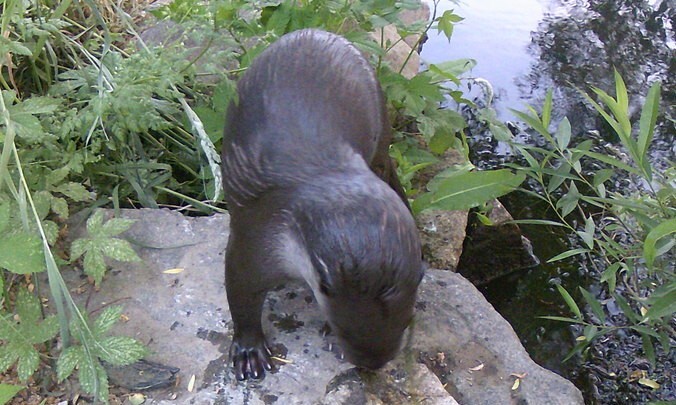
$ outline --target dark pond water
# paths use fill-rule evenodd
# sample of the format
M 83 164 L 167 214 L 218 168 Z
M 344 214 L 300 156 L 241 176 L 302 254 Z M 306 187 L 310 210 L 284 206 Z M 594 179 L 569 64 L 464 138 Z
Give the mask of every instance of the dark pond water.
M 464 88 L 472 98 L 485 99 L 485 94 L 472 78 L 487 79 L 492 85 L 494 93 L 493 106 L 504 121 L 515 121 L 510 109 L 524 110 L 528 103 L 538 109 L 548 89 L 554 90 L 554 123 L 564 116 L 570 118 L 576 138 L 594 136 L 605 142 L 616 142 L 615 136 L 583 102 L 575 87 L 586 89 L 592 84 L 614 94 L 613 67 L 620 72 L 626 83 L 635 113 L 639 114 L 642 97 L 654 81 L 661 80 L 663 88 L 661 113 L 657 135 L 650 154 L 661 168 L 674 163 L 676 151 L 673 107 L 676 103 L 676 62 L 675 53 L 676 1 L 604 0 L 467 0 L 460 2 L 440 1 L 437 15 L 450 8 L 466 19 L 456 26 L 450 43 L 442 36 L 431 35 L 423 50 L 423 61 L 430 63 L 469 57 L 479 62 L 469 74 Z M 577 263 L 571 261 L 554 265 L 543 264 L 527 271 L 514 274 L 481 289 L 487 298 L 514 327 L 531 356 L 540 364 L 571 379 L 584 391 L 588 401 L 590 387 L 585 383 L 584 372 L 574 361 L 564 364 L 560 363 L 574 343 L 569 329 L 564 324 L 540 319 L 540 315 L 568 315 L 554 286 L 559 282 L 572 292 L 577 284 L 595 288 Z M 509 149 L 469 125 L 474 164 L 483 168 L 494 168 L 511 158 Z M 543 261 L 569 248 L 567 237 L 542 227 L 521 227 L 533 244 L 534 252 Z M 515 218 L 542 218 L 548 216 L 543 206 L 518 194 L 502 199 Z

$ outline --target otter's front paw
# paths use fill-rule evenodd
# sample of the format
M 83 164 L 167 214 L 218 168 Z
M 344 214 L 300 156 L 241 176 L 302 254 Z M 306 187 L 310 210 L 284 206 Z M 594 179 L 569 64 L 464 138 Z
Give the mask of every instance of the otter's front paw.
M 271 358 L 271 353 L 264 341 L 250 345 L 246 345 L 235 339 L 230 348 L 230 358 L 232 362 L 236 379 L 241 381 L 248 378 L 257 379 L 263 379 L 265 375 L 265 370 L 270 371 L 273 369 Z

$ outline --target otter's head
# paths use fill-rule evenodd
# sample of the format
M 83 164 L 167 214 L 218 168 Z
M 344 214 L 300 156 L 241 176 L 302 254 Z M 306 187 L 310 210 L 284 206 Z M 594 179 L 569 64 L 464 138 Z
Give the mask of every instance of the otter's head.
M 408 211 L 401 211 L 401 217 L 385 211 L 388 220 L 376 223 L 349 221 L 349 227 L 336 226 L 324 234 L 321 255 L 315 255 L 312 259 L 314 271 L 317 277 L 313 291 L 334 333 L 338 338 L 347 359 L 355 365 L 370 369 L 377 369 L 396 356 L 400 348 L 403 337 L 413 318 L 417 288 L 423 276 L 420 246 L 417 231 Z
M 338 338 L 346 359 L 356 366 L 372 369 L 378 369 L 395 357 L 402 345 L 402 339 L 406 330 L 412 324 L 417 286 L 420 278 L 402 277 L 401 281 L 395 281 L 391 285 L 373 293 L 360 289 L 357 283 L 346 289 L 325 290 L 319 300 L 333 332 Z

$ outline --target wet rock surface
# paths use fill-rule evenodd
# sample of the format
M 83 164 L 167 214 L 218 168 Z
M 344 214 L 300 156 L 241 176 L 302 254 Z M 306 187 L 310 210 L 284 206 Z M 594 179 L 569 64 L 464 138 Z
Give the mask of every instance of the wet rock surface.
M 467 234 L 462 247 L 462 253 L 457 267 L 457 271 L 475 285 L 484 285 L 498 278 L 516 271 L 533 267 L 539 265 L 539 259 L 533 254 L 531 242 L 523 236 L 518 225 L 508 222 L 514 219 L 498 200 L 493 200 L 491 212 L 488 216 L 493 225 L 484 225 L 474 217 L 470 215 L 470 222 L 467 228 Z
M 277 362 L 279 368 L 261 381 L 237 382 L 228 365 L 227 352 L 232 336 L 232 327 L 225 294 L 223 255 L 227 241 L 229 216 L 225 215 L 189 218 L 172 210 L 122 210 L 122 216 L 138 220 L 124 236 L 132 242 L 143 260 L 142 264 L 113 263 L 99 291 L 83 291 L 75 297 L 91 309 L 114 303 L 123 304 L 128 321 L 119 324 L 114 332 L 134 337 L 149 345 L 149 360 L 180 369 L 176 386 L 149 391 L 149 404 L 193 403 L 197 404 L 256 403 L 312 404 L 369 403 L 378 404 L 437 403 L 506 404 L 513 403 L 582 404 L 582 395 L 571 383 L 534 363 L 527 354 L 510 326 L 463 276 L 447 271 L 429 270 L 420 287 L 414 328 L 401 354 L 376 373 L 359 371 L 343 360 L 331 336 L 323 337 L 324 320 L 309 289 L 300 284 L 291 284 L 270 293 L 265 305 L 263 327 L 276 355 L 284 359 Z M 83 284 L 76 272 L 67 272 L 69 286 Z M 512 389 L 516 378 L 521 379 L 518 388 Z M 188 390 L 193 375 L 195 380 L 192 392 Z

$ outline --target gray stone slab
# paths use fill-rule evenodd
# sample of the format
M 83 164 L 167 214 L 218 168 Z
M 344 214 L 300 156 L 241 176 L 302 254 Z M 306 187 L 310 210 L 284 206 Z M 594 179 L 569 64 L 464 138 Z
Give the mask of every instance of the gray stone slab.
M 360 372 L 341 359 L 331 337 L 323 337 L 320 331 L 324 322 L 311 292 L 301 284 L 291 284 L 269 294 L 265 307 L 263 326 L 270 343 L 285 351 L 288 363 L 261 381 L 237 382 L 227 364 L 227 352 L 233 333 L 224 287 L 224 254 L 228 233 L 229 216 L 185 217 L 172 210 L 123 210 L 122 216 L 138 220 L 124 236 L 132 242 L 144 262 L 139 264 L 113 263 L 99 291 L 82 293 L 77 299 L 89 300 L 89 309 L 112 303 L 123 303 L 128 321 L 119 324 L 115 332 L 132 336 L 146 343 L 150 350 L 149 360 L 181 368 L 177 387 L 147 392 L 150 404 L 360 404 L 455 403 L 482 404 L 583 404 L 582 395 L 570 382 L 535 364 L 526 353 L 512 329 L 472 285 L 459 275 L 448 271 L 429 270 L 421 284 L 413 331 L 402 353 L 377 373 Z M 512 389 L 516 377 L 511 374 L 521 375 L 519 388 Z M 187 391 L 192 375 L 196 378 L 193 392 Z M 70 283 L 82 282 L 70 272 Z M 164 273 L 169 269 L 183 269 L 177 274 Z

